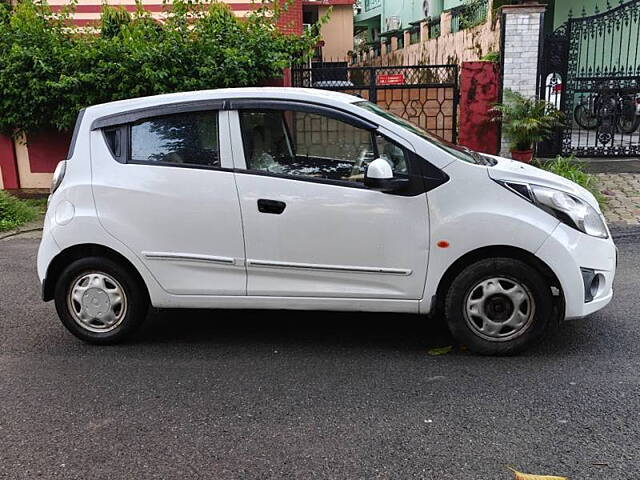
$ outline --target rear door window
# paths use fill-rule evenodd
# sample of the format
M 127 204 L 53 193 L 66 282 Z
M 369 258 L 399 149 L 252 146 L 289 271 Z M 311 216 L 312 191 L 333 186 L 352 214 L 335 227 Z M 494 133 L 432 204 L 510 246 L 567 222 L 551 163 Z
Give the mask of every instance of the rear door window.
M 202 112 L 191 112 L 155 117 L 142 120 L 131 125 L 130 132 L 130 155 L 129 160 L 134 163 L 150 163 L 172 165 L 220 167 L 218 116 L 218 111 L 206 111 Z

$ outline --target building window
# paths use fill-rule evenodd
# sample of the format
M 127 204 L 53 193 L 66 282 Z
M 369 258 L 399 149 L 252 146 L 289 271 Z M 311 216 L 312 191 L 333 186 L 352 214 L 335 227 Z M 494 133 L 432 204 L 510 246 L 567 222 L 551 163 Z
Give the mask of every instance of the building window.
M 413 27 L 410 31 L 410 44 L 415 44 L 420 42 L 420 28 L 418 27 Z
M 396 38 L 397 38 L 397 49 L 403 49 L 404 47 L 404 33 L 400 33 Z
M 429 37 L 430 39 L 434 39 L 440 37 L 441 31 L 441 19 L 439 15 L 438 17 L 430 19 L 429 22 Z
M 364 5 L 365 3 L 365 11 L 369 11 L 376 8 L 380 7 L 382 4 L 382 0 L 365 0 Z

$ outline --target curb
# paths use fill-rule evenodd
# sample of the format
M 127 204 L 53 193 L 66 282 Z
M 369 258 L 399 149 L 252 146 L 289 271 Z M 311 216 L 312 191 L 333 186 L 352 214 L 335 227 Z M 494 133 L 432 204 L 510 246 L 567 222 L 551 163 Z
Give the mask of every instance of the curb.
M 40 218 L 26 223 L 14 229 L 3 232 L 0 232 L 0 240 L 2 240 L 22 234 L 30 233 L 44 230 L 43 229 L 43 225 L 44 219 Z
M 40 228 L 22 229 L 17 229 L 5 232 L 2 234 L 0 234 L 0 240 L 2 240 L 23 234 L 28 233 L 40 231 L 44 230 L 41 226 Z

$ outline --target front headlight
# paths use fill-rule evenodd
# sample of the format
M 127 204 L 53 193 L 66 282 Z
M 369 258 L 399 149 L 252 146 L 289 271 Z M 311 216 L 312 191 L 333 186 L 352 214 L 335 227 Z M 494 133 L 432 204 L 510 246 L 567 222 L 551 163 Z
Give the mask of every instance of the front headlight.
M 535 185 L 530 185 L 501 181 L 502 185 L 527 199 L 536 205 L 554 216 L 567 225 L 591 236 L 602 238 L 608 238 L 608 232 L 602 217 L 593 207 L 583 200 L 569 193 L 552 188 Z

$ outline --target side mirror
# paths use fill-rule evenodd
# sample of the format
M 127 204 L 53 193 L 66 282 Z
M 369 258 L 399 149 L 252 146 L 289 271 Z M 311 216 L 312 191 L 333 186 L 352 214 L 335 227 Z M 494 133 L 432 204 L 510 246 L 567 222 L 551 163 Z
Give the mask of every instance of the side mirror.
M 396 192 L 408 186 L 409 180 L 405 179 L 394 178 L 392 168 L 388 161 L 382 158 L 378 158 L 369 163 L 365 173 L 364 183 L 368 188 L 384 192 Z

